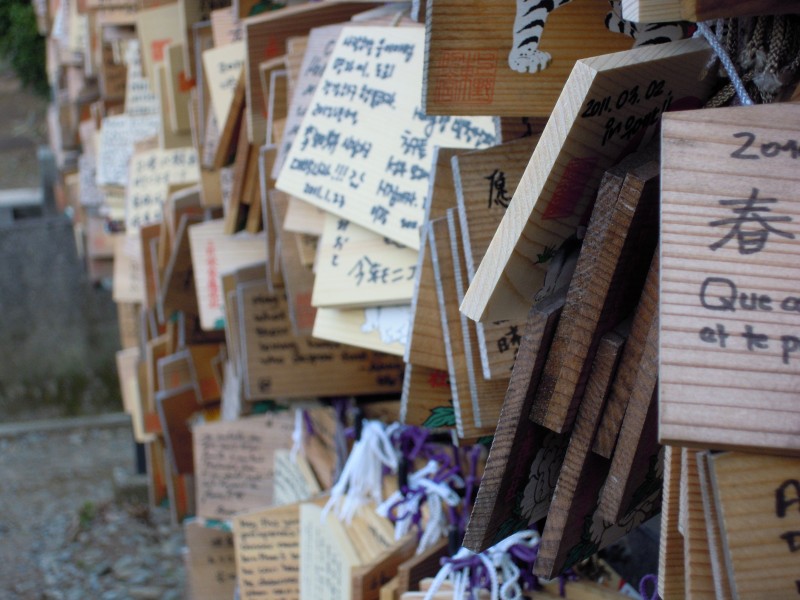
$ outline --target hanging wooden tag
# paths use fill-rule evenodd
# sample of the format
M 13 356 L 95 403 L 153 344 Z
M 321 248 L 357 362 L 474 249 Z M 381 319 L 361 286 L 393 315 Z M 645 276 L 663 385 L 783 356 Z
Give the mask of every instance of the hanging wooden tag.
M 451 228 L 456 226 L 454 213 L 448 211 L 450 216 L 431 222 L 429 240 L 435 276 L 440 315 L 444 335 L 449 379 L 457 431 L 460 438 L 472 439 L 494 433 L 497 415 L 491 412 L 495 407 L 499 414 L 499 404 L 505 392 L 506 382 L 490 381 L 470 376 L 468 368 L 477 362 L 477 356 L 473 355 L 466 323 L 462 323 L 462 317 L 458 310 L 458 299 L 457 277 L 461 276 L 462 262 L 452 246 L 452 241 L 457 239 L 456 234 Z M 485 424 L 482 420 L 484 405 L 486 409 Z M 479 396 L 482 403 L 479 407 L 475 401 Z
M 402 382 L 402 363 L 398 358 L 307 337 L 295 337 L 290 330 L 285 293 L 278 287 L 275 294 L 269 294 L 265 282 L 251 282 L 237 286 L 240 321 L 240 337 L 244 351 L 243 357 L 245 394 L 248 399 L 350 395 L 399 392 Z
M 652 462 L 657 460 L 660 449 L 657 430 L 658 410 L 657 381 L 658 376 L 657 317 L 653 317 L 654 322 L 648 333 L 636 375 L 632 382 L 630 393 L 614 452 L 608 480 L 601 493 L 597 512 L 608 521 L 616 521 L 629 511 L 635 495 L 651 472 Z M 657 312 L 656 281 L 649 275 L 640 302 L 643 309 Z
M 411 303 L 419 251 L 401 245 L 347 220 L 328 213 L 325 218 L 325 225 L 318 243 L 318 256 L 315 274 L 312 304 L 317 307 L 348 308 L 359 306 L 387 306 Z
M 662 494 L 661 533 L 659 551 L 658 576 L 658 595 L 665 600 L 679 600 L 686 598 L 684 549 L 682 535 L 678 528 L 678 517 L 681 468 L 681 452 L 679 447 L 666 446 L 664 457 L 664 472 Z
M 247 137 L 244 125 L 245 101 L 245 76 L 242 70 L 237 81 L 225 120 L 216 122 L 219 129 L 219 137 L 212 164 L 212 169 L 221 169 L 232 161 L 239 146 L 239 141 L 241 136 Z
M 204 526 L 200 520 L 186 521 L 183 527 L 188 551 L 187 562 L 187 583 L 195 600 L 216 600 L 233 596 L 236 586 L 236 562 L 233 536 L 231 532 Z
M 633 394 L 635 384 L 643 366 L 647 368 L 647 373 L 650 378 L 650 386 L 656 374 L 653 370 L 654 361 L 658 360 L 658 349 L 653 347 L 653 342 L 658 340 L 658 289 L 659 281 L 658 254 L 653 254 L 653 261 L 632 320 L 631 333 L 626 344 L 617 374 L 593 444 L 593 451 L 606 458 L 611 458 L 615 450 L 623 419 Z M 649 389 L 636 389 L 640 402 L 647 404 Z
M 410 304 L 393 306 L 346 309 L 318 308 L 312 332 L 313 337 L 375 351 L 399 357 L 403 356 L 407 342 L 410 323 Z
M 420 27 L 348 27 L 343 30 L 312 100 L 312 109 L 307 112 L 302 124 L 302 133 L 293 144 L 277 182 L 278 188 L 408 247 L 419 249 L 419 230 L 425 215 L 425 199 L 432 167 L 432 150 L 435 145 L 455 147 L 480 148 L 493 145 L 498 138 L 494 121 L 487 117 L 431 117 L 420 111 L 418 93 L 422 77 L 425 32 Z
M 196 151 L 188 146 L 169 150 L 159 149 L 136 153 L 131 157 L 125 208 L 126 231 L 130 233 L 136 232 L 139 228 L 161 220 L 164 204 L 167 199 L 170 186 L 182 186 L 194 184 L 199 180 L 199 171 Z
M 725 561 L 725 553 L 718 510 L 714 497 L 713 485 L 709 465 L 710 451 L 696 452 L 698 473 L 699 477 L 705 525 L 709 548 L 709 554 L 714 584 L 715 598 L 728 599 L 733 597 L 731 591 L 729 573 Z
M 538 423 L 558 432 L 569 431 L 582 396 L 593 356 L 601 337 L 633 311 L 639 298 L 658 237 L 658 186 L 659 162 L 652 160 L 652 151 L 631 155 L 603 178 L 569 286 L 564 309 L 536 394 L 531 417 Z
M 236 567 L 239 595 L 242 600 L 273 599 L 299 600 L 300 542 L 300 504 L 295 504 L 264 509 L 239 515 L 232 519 L 236 554 Z
M 797 318 L 800 301 L 793 283 L 798 275 L 797 259 L 800 254 L 800 199 L 796 161 L 798 143 L 789 132 L 800 130 L 800 104 L 779 104 L 679 113 L 664 120 L 662 159 L 662 250 L 660 352 L 660 437 L 663 442 L 724 448 L 772 449 L 785 454 L 800 452 L 800 409 L 796 401 L 800 375 L 797 368 L 800 346 Z
M 351 569 L 361 562 L 355 549 L 346 532 L 345 527 L 331 512 L 323 520 L 321 507 L 312 503 L 300 504 L 301 539 L 300 544 L 301 555 L 300 570 L 300 592 L 302 598 L 312 598 L 320 600 L 350 600 L 352 593 Z
M 732 18 L 748 16 L 793 13 L 800 11 L 800 3 L 795 1 L 779 0 L 740 0 L 736 2 L 727 2 L 719 0 L 643 0 L 621 0 L 623 18 L 636 22 L 642 22 L 646 23 L 682 20 L 697 22 L 725 18 Z
M 258 66 L 263 61 L 285 54 L 287 38 L 307 35 L 311 28 L 347 21 L 352 15 L 375 6 L 368 2 L 350 2 L 339 0 L 334 0 L 320 4 L 307 4 L 294 6 L 278 11 L 272 11 L 243 21 L 243 38 L 245 42 L 246 60 L 245 73 L 247 85 L 247 127 L 248 137 L 251 142 L 260 145 L 265 141 L 266 131 L 266 118 L 262 111 L 264 104 L 263 93 L 259 84 Z
M 463 244 L 467 282 L 471 282 L 510 201 L 539 138 L 539 131 L 532 135 L 488 149 L 458 154 L 452 158 L 452 167 L 458 204 L 458 214 L 463 235 Z M 513 366 L 520 337 L 513 334 L 524 326 L 524 321 L 515 322 L 477 324 L 478 347 L 483 377 L 487 379 L 507 379 Z
M 208 86 L 212 108 L 218 124 L 225 124 L 232 105 L 237 86 L 244 63 L 244 42 L 240 41 L 225 45 L 204 51 L 202 57 L 205 75 Z
M 173 250 L 164 273 L 164 279 L 161 288 L 161 297 L 160 302 L 165 315 L 169 315 L 176 311 L 181 311 L 195 316 L 199 312 L 194 282 L 193 269 L 190 248 L 188 230 L 190 226 L 202 222 L 202 217 L 187 214 L 182 216 L 176 232 Z
M 277 450 L 274 455 L 275 460 L 274 491 L 274 504 L 279 505 L 305 501 L 320 493 L 321 488 L 307 459 L 302 451 L 293 457 L 288 450 Z
M 604 171 L 647 142 L 656 132 L 664 111 L 699 107 L 710 93 L 711 78 L 703 79 L 710 51 L 703 40 L 686 40 L 678 42 L 646 47 L 577 61 L 515 193 L 516 200 L 511 203 L 478 269 L 462 306 L 462 311 L 474 320 L 487 321 L 525 317 L 537 293 L 543 286 L 548 262 L 540 260 L 548 247 L 557 247 L 576 231 L 595 197 L 600 179 Z
M 710 455 L 709 464 L 726 553 L 732 595 L 741 598 L 754 597 L 791 598 L 797 595 L 800 584 L 797 567 L 798 557 L 795 551 L 800 525 L 798 506 L 798 459 L 732 452 Z
M 547 432 L 529 419 L 533 397 L 564 302 L 562 294 L 532 308 L 521 337 L 520 348 L 508 386 L 484 473 L 464 539 L 464 546 L 476 552 L 483 550 L 514 532 L 525 528 L 545 515 L 548 499 L 560 465 L 559 455 L 566 446 L 566 437 Z
M 523 1 L 482 3 L 453 0 L 435 0 L 428 4 L 426 19 L 428 38 L 423 98 L 426 114 L 485 114 L 507 116 L 549 116 L 575 62 L 580 59 L 629 49 L 634 44 L 631 38 L 608 30 L 604 24 L 610 7 L 607 3 L 581 0 L 540 4 L 531 4 Z
M 193 430 L 196 493 L 198 516 L 210 519 L 227 519 L 239 513 L 271 505 L 273 498 L 274 454 L 276 450 L 290 448 L 292 443 L 291 438 L 294 427 L 294 416 L 285 412 L 246 418 L 230 422 L 215 422 L 196 425 Z
M 157 392 L 155 398 L 159 417 L 166 445 L 167 453 L 172 463 L 173 471 L 178 474 L 189 474 L 194 473 L 192 437 L 189 422 L 193 415 L 199 411 L 201 407 L 195 385 L 190 384 L 181 387 Z
M 139 347 L 132 347 L 116 352 L 116 364 L 119 377 L 124 411 L 131 416 L 134 439 L 139 443 L 145 443 L 152 440 L 152 434 L 146 434 L 144 430 L 142 400 L 139 389 L 139 384 L 137 374 L 137 367 L 139 360 Z
M 597 491 L 604 475 L 604 469 L 598 467 L 597 460 L 589 450 L 611 383 L 625 338 L 617 332 L 610 332 L 602 339 L 593 363 L 586 394 L 580 408 L 561 467 L 543 532 L 540 552 L 535 565 L 536 572 L 549 578 L 559 573 L 565 568 L 595 553 L 601 547 L 602 537 L 593 536 L 587 540 L 587 525 L 591 528 Z
M 125 234 L 114 238 L 114 268 L 112 284 L 112 299 L 117 303 L 136 303 L 140 304 L 144 302 L 144 280 L 142 274 L 142 265 L 141 242 L 139 235 Z
M 299 131 L 304 116 L 311 105 L 311 100 L 324 71 L 328 58 L 332 52 L 336 41 L 344 25 L 340 24 L 314 28 L 309 32 L 305 52 L 300 57 L 302 61 L 293 86 L 294 91 L 291 98 L 286 124 L 286 132 L 284 138 L 280 143 L 278 155 L 272 175 L 277 178 L 293 142 Z
M 201 327 L 207 331 L 224 328 L 223 299 L 221 293 L 221 273 L 234 270 L 238 267 L 266 260 L 266 252 L 263 234 L 256 235 L 243 233 L 233 236 L 224 235 L 224 224 L 222 220 L 215 220 L 189 226 L 189 237 Z
M 287 297 L 289 315 L 294 335 L 299 336 L 310 336 L 313 327 L 316 310 L 312 305 L 311 298 L 315 280 L 315 274 L 312 269 L 303 264 L 300 254 L 298 240 L 299 234 L 283 230 L 280 224 L 286 222 L 288 207 L 288 196 L 279 190 L 274 190 L 268 194 L 272 211 L 272 219 L 276 226 L 275 230 L 280 244 L 280 262 L 283 282 Z
M 710 542 L 707 532 L 698 464 L 698 453 L 690 449 L 682 449 L 689 455 L 686 464 L 688 468 L 685 479 L 687 503 L 687 511 L 686 530 L 684 534 L 684 548 L 686 597 L 711 599 L 717 598 L 712 570 L 710 550 Z

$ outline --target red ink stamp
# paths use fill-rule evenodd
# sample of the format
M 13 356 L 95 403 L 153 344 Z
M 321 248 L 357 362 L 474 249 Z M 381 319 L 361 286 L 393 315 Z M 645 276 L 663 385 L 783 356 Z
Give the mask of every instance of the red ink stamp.
M 489 104 L 493 103 L 497 68 L 497 51 L 463 51 L 449 50 L 441 52 L 435 62 L 435 67 L 438 73 L 433 89 L 432 95 L 435 102 L 466 102 L 474 104 Z

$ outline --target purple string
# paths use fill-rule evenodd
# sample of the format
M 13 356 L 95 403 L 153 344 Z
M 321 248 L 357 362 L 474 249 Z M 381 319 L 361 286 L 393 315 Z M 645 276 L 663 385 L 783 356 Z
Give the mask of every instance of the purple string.
M 569 581 L 574 581 L 578 580 L 578 576 L 572 569 L 568 569 L 563 573 L 559 576 L 559 597 L 566 597 L 566 583 Z
M 454 572 L 470 568 L 470 596 L 475 598 L 475 591 L 482 588 L 487 590 L 491 588 L 491 580 L 480 554 L 473 554 L 463 558 L 444 557 L 439 561 L 442 566 L 450 564 Z M 516 544 L 508 549 L 509 554 L 520 569 L 520 577 L 523 589 L 530 591 L 534 591 L 543 589 L 538 578 L 532 574 L 533 565 L 538 555 L 539 544 L 532 547 L 525 544 Z M 565 580 L 576 580 L 577 576 L 570 570 L 559 578 Z M 560 593 L 563 597 L 563 583 L 559 581 Z
M 475 445 L 469 451 L 469 472 L 465 479 L 465 486 L 464 505 L 461 517 L 461 521 L 460 525 L 463 532 L 466 530 L 468 521 L 473 505 L 473 495 L 476 484 L 480 482 L 477 476 L 477 466 L 482 450 L 479 445 Z
M 315 434 L 312 420 L 307 410 L 302 410 L 303 419 L 304 421 L 307 435 L 311 436 Z
M 639 592 L 643 600 L 659 600 L 658 589 L 658 580 L 656 575 L 652 574 L 649 574 L 642 577 L 639 586 Z M 648 584 L 652 584 L 653 591 L 651 595 L 647 593 Z
M 424 428 L 409 426 L 405 426 L 395 433 L 392 440 L 402 454 L 411 462 L 417 458 L 422 450 L 430 434 L 428 430 Z

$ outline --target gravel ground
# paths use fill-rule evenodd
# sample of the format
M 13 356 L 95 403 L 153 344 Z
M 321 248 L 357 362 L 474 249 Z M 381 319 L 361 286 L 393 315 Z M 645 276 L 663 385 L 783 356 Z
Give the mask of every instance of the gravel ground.
M 169 600 L 183 598 L 184 576 L 181 552 L 183 537 L 180 529 L 171 526 L 166 508 L 149 509 L 146 504 L 121 503 L 114 499 L 112 472 L 116 467 L 131 472 L 134 467 L 134 446 L 129 428 L 118 428 L 32 433 L 17 437 L 0 439 L 0 600 L 88 600 Z

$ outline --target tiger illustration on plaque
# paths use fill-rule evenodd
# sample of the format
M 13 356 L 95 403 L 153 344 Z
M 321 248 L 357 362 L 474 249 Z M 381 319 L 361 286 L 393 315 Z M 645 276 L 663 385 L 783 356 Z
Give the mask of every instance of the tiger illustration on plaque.
M 547 52 L 540 49 L 539 45 L 550 13 L 574 0 L 516 0 L 516 11 L 513 28 L 512 45 L 508 58 L 509 67 L 516 72 L 525 73 L 534 73 L 545 70 L 552 62 L 552 56 Z M 605 26 L 610 31 L 627 35 L 635 40 L 634 47 L 668 42 L 682 39 L 690 33 L 689 24 L 681 22 L 655 23 L 634 23 L 623 19 L 619 0 L 610 0 L 611 9 L 605 20 Z

